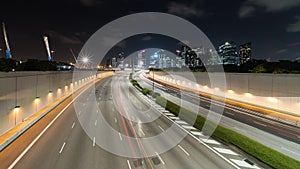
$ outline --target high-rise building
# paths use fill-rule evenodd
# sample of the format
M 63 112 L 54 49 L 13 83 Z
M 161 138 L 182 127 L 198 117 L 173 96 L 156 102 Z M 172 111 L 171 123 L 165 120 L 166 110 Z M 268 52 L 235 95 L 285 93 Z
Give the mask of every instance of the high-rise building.
M 240 65 L 239 55 L 238 54 L 236 44 L 233 42 L 227 42 L 219 46 L 218 51 L 218 52 L 220 59 L 221 63 L 225 65 L 230 65 L 228 64 L 235 65 Z
M 217 51 L 213 49 L 209 49 L 208 52 L 208 60 L 207 64 L 210 65 L 217 65 L 221 64 L 220 58 L 218 53 Z
M 250 42 L 248 43 L 247 43 L 240 45 L 239 56 L 240 54 L 240 60 L 241 64 L 243 64 L 251 60 L 251 55 L 252 51 L 251 44 Z
M 196 57 L 194 63 L 194 67 L 198 67 L 203 66 L 203 61 L 204 61 L 206 57 L 205 58 L 206 54 L 205 49 L 204 47 L 201 47 L 197 48 L 191 50 L 196 54 Z
M 114 56 L 111 60 L 111 64 L 112 68 L 117 68 L 118 64 L 116 56 L 115 58 Z

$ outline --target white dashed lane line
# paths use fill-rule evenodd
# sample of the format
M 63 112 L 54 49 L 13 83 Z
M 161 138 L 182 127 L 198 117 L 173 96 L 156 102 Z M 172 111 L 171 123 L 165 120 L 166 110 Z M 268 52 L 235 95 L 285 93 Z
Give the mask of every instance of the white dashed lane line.
M 73 129 L 75 125 L 75 123 L 74 121 L 71 128 Z
M 159 127 L 161 131 L 162 129 L 163 133 L 165 131 L 159 124 L 158 129 Z
M 184 148 L 179 145 L 178 146 L 185 154 L 189 156 L 189 154 Z
M 129 160 L 127 160 L 128 168 L 131 169 L 132 169 L 130 164 Z
M 122 137 L 120 131 L 119 133 L 119 137 L 122 142 Z
M 61 154 L 64 148 L 66 143 L 64 142 L 59 152 L 59 154 Z

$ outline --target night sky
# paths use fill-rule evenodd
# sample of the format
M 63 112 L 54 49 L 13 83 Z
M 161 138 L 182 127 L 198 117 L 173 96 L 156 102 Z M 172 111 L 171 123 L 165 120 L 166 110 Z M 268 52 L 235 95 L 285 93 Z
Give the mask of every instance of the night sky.
M 46 59 L 47 56 L 41 35 L 49 35 L 51 49 L 55 51 L 53 58 L 57 61 L 74 62 L 73 58 L 70 52 L 70 47 L 77 55 L 83 45 L 93 33 L 109 22 L 126 15 L 139 12 L 161 12 L 173 14 L 188 20 L 204 32 L 216 47 L 220 44 L 227 41 L 234 41 L 238 44 L 252 42 L 253 50 L 253 58 L 260 59 L 267 59 L 272 61 L 281 60 L 294 60 L 300 57 L 300 0 L 230 0 L 226 1 L 220 0 L 194 0 L 178 1 L 156 0 L 9 0 L 6 2 L 1 1 L 0 8 L 0 20 L 5 21 L 6 25 L 13 57 L 19 59 L 25 60 L 30 58 L 35 59 Z M 156 47 L 171 50 L 179 47 L 175 45 L 170 47 L 169 38 L 149 35 L 142 35 L 123 42 L 116 48 L 114 52 L 125 51 L 125 55 L 139 48 Z M 2 32 L 0 38 L 0 48 L 6 49 Z M 0 57 L 4 57 L 4 49 L 0 53 Z M 144 44 L 139 47 L 135 45 Z

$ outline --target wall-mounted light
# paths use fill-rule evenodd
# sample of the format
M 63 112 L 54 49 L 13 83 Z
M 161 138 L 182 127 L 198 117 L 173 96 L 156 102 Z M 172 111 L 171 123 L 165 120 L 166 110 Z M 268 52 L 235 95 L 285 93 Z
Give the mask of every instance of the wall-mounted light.
M 254 96 L 250 93 L 246 93 L 244 94 L 245 96 L 251 98 L 249 97 L 253 97 Z
M 268 97 L 267 99 L 269 102 L 276 103 L 278 102 L 278 99 L 274 97 Z
M 20 106 L 15 106 L 14 108 L 14 112 L 15 114 L 19 113 L 20 109 Z
M 40 97 L 36 97 L 34 101 L 36 104 L 39 103 L 40 99 Z

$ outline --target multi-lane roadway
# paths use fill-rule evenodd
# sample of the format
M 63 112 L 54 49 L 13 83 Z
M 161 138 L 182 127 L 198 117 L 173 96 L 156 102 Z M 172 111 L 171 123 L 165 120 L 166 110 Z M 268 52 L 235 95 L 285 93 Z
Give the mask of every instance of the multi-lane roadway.
M 138 168 L 170 168 L 175 169 L 192 168 L 203 169 L 212 168 L 235 168 L 231 163 L 225 160 L 200 143 L 195 139 L 188 135 L 168 150 L 160 152 L 158 144 L 145 144 L 142 138 L 149 138 L 164 132 L 173 126 L 173 132 L 171 132 L 170 137 L 165 137 L 158 142 L 163 145 L 167 145 L 186 132 L 172 123 L 174 122 L 161 115 L 138 96 L 131 88 L 128 78 L 129 73 L 118 73 L 113 77 L 107 78 L 96 83 L 94 87 L 88 86 L 83 89 L 73 96 L 65 101 L 43 118 L 0 153 L 0 168 L 41 169 L 65 168 L 66 169 L 101 168 L 106 169 L 127 168 L 131 169 Z M 105 122 L 112 128 L 114 132 L 104 130 L 105 128 Z M 102 147 L 104 143 L 107 147 Z

